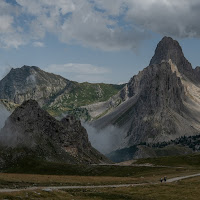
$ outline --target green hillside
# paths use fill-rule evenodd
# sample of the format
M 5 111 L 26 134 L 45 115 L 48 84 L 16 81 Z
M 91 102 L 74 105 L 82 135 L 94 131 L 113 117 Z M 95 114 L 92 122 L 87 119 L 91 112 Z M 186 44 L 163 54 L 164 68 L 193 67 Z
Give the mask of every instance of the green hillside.
M 74 84 L 70 91 L 66 92 L 55 98 L 55 101 L 49 103 L 48 105 L 44 106 L 44 110 L 45 108 L 51 115 L 55 116 L 59 116 L 59 115 L 68 111 L 72 111 L 82 106 L 100 102 L 108 100 L 111 97 L 119 92 L 124 86 L 125 85 L 104 84 L 105 83 L 94 84 L 86 82 L 82 83 L 80 83 L 74 82 Z M 85 116 L 85 111 L 83 111 L 83 112 Z

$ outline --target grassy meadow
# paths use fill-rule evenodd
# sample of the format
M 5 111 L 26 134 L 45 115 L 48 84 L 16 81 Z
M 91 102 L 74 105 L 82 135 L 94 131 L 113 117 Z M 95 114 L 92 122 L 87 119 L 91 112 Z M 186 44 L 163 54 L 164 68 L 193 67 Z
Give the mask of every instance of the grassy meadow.
M 8 193 L 0 193 L 0 199 L 14 200 L 23 199 L 61 199 L 84 199 L 88 200 L 93 199 L 120 199 L 149 200 L 188 199 L 195 200 L 199 199 L 200 191 L 200 177 L 191 178 L 171 183 L 159 183 L 160 178 L 166 176 L 169 178 L 194 174 L 200 172 L 200 154 L 195 154 L 193 155 L 170 157 L 166 157 L 151 159 L 142 159 L 137 161 L 133 161 L 132 165 L 126 166 L 105 165 L 105 166 L 98 165 L 84 166 L 68 165 L 60 163 L 51 163 L 29 162 L 20 164 L 12 167 L 0 174 L 0 190 L 3 188 L 18 188 L 50 186 L 71 186 L 80 185 L 85 186 L 96 185 L 131 184 L 146 183 L 146 185 L 140 185 L 132 187 L 108 188 L 80 189 L 67 189 L 47 191 L 37 189 L 33 191 L 24 191 Z M 144 166 L 148 164 L 153 164 L 153 166 Z

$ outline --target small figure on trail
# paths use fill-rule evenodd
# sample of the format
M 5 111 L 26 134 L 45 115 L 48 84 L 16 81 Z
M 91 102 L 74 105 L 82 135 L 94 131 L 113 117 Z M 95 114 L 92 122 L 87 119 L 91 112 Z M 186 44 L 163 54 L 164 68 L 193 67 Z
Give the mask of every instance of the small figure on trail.
M 160 180 L 161 184 L 163 181 L 162 177 Z
M 164 179 L 165 183 L 167 181 L 167 177 L 165 175 Z

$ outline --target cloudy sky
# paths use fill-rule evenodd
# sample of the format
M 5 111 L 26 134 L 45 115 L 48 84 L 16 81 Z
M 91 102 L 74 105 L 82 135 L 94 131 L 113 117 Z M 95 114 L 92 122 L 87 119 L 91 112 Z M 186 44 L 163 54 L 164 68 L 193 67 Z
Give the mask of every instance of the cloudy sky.
M 140 1 L 136 0 L 0 0 L 0 79 L 9 71 L 11 67 L 15 68 L 25 65 L 31 65 L 38 66 L 47 71 L 59 74 L 69 79 L 81 82 L 85 81 L 94 82 L 121 83 L 127 82 L 131 77 L 148 65 L 157 44 L 163 36 L 170 36 L 178 40 L 182 46 L 185 54 L 194 67 L 200 64 L 200 25 L 199 21 L 200 15 L 200 0 L 144 0 Z

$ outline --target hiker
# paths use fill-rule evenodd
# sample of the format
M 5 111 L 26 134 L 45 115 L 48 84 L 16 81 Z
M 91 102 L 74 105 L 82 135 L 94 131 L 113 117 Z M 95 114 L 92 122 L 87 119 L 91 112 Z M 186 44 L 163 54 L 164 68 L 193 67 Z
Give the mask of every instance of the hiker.
M 162 177 L 160 180 L 161 184 L 163 181 Z
M 165 183 L 167 181 L 167 177 L 165 175 L 164 179 Z

